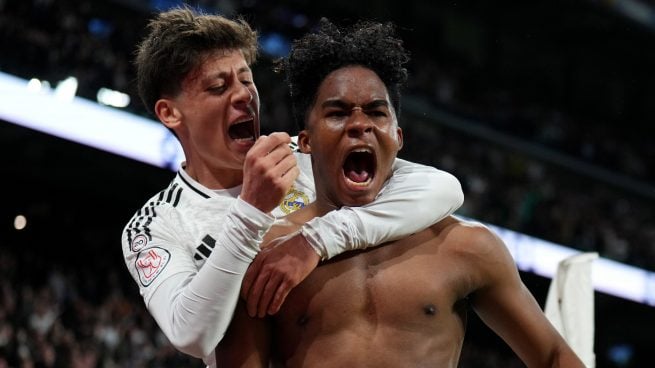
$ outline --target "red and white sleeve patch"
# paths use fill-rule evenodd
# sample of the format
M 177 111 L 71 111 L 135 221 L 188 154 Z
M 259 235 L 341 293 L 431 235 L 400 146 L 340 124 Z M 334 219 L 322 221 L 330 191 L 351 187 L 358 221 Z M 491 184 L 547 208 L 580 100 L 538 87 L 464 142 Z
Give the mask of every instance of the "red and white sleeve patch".
M 151 284 L 158 275 L 164 270 L 170 259 L 170 253 L 165 249 L 157 247 L 153 247 L 139 253 L 136 260 L 136 267 L 140 281 L 143 286 L 147 286 Z

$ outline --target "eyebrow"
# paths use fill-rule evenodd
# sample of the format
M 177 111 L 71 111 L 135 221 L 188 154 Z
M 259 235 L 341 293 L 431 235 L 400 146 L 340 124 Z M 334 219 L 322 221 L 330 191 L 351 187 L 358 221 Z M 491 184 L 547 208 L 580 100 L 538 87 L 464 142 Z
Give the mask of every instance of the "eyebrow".
M 328 100 L 322 103 L 321 106 L 323 108 L 333 108 L 331 107 L 345 109 L 352 108 L 354 104 L 347 103 L 342 100 L 336 99 L 331 99 L 333 100 Z M 378 99 L 363 105 L 361 109 L 366 110 L 374 109 L 380 107 L 389 107 L 389 101 L 382 99 Z
M 237 70 L 237 74 L 248 73 L 252 72 L 252 70 L 247 66 L 243 66 Z
M 363 107 L 365 110 L 378 108 L 379 107 L 389 107 L 389 103 L 387 100 L 379 99 L 378 99 L 364 105 Z
M 223 79 L 230 73 L 227 71 L 220 71 L 211 75 L 206 78 L 206 80 L 211 80 L 223 78 Z M 245 73 L 252 73 L 251 69 L 247 66 L 244 66 L 238 69 L 236 74 L 239 75 Z

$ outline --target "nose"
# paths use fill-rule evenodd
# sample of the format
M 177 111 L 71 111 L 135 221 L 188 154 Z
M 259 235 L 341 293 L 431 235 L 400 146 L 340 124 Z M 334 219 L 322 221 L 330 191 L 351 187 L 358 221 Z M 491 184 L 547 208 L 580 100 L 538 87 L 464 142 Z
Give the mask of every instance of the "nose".
M 235 90 L 232 96 L 232 100 L 235 105 L 246 105 L 250 103 L 253 99 L 253 92 L 245 85 L 237 81 L 235 85 Z
M 349 137 L 356 138 L 372 132 L 374 127 L 373 123 L 368 115 L 359 107 L 355 107 L 352 111 L 350 118 L 348 120 L 346 129 Z

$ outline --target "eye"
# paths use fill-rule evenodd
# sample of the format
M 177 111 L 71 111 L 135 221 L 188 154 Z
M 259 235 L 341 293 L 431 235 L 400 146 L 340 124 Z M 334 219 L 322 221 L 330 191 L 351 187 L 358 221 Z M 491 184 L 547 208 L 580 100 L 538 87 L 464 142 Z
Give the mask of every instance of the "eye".
M 239 81 L 239 82 L 245 86 L 249 86 L 254 84 L 253 78 L 253 74 L 251 72 L 247 71 L 244 70 L 239 73 L 237 77 Z
M 369 111 L 366 113 L 370 116 L 377 117 L 387 117 L 388 115 L 386 111 L 378 110 L 371 110 L 373 111 Z
M 342 110 L 331 110 L 327 112 L 326 113 L 326 117 L 344 117 L 348 115 L 348 114 L 346 111 Z
M 223 93 L 226 89 L 226 85 L 218 85 L 214 86 L 207 88 L 207 92 L 208 91 L 212 93 L 219 94 Z

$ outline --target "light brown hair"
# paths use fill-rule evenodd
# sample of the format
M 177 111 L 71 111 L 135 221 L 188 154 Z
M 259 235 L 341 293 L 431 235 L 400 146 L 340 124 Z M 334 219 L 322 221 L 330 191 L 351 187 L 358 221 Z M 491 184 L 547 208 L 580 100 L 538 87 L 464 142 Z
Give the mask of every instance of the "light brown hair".
M 217 15 L 202 14 L 186 6 L 160 13 L 149 22 L 147 35 L 139 45 L 136 51 L 137 84 L 140 97 L 148 111 L 152 113 L 157 100 L 165 95 L 176 96 L 180 91 L 182 82 L 189 72 L 201 63 L 203 57 L 212 52 L 223 50 L 241 50 L 248 64 L 252 64 L 257 58 L 257 34 L 242 17 L 233 20 Z

